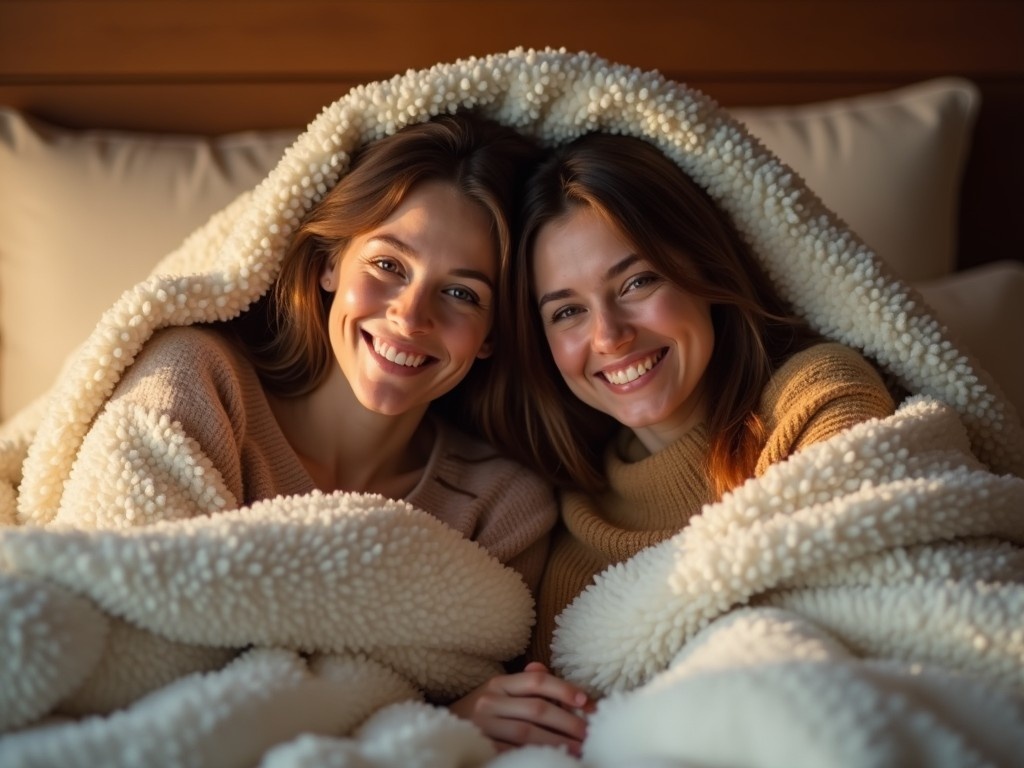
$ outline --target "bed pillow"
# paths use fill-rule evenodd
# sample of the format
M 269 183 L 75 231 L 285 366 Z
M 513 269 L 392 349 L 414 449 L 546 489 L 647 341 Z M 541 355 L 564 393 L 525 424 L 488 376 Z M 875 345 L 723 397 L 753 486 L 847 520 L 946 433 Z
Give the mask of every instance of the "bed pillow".
M 0 419 L 4 419 L 45 391 L 70 351 L 88 335 L 102 311 L 211 214 L 264 178 L 299 131 L 245 133 L 217 138 L 105 131 L 75 131 L 28 120 L 14 110 L 0 108 Z M 946 273 L 953 266 L 958 183 L 978 99 L 974 86 L 961 79 L 942 79 L 880 94 L 800 107 L 733 109 L 762 140 L 790 165 L 906 279 L 921 279 Z
M 0 108 L 0 345 L 0 417 L 6 418 L 45 390 L 72 349 L 87 337 L 103 311 L 127 288 L 145 276 L 161 257 L 179 245 L 183 238 L 239 194 L 257 184 L 277 162 L 298 131 L 238 134 L 216 138 L 60 129 L 25 117 L 14 110 Z
M 956 261 L 959 192 L 980 100 L 976 85 L 962 78 L 941 78 L 886 92 L 802 106 L 731 110 L 762 142 L 804 178 L 810 188 L 883 258 L 897 275 L 908 281 L 933 279 L 953 271 Z
M 919 283 L 916 287 L 939 320 L 947 325 L 950 335 L 976 356 L 980 364 L 996 381 L 1015 408 L 1024 425 L 1024 357 L 1019 352 L 1024 349 L 1024 262 L 998 261 Z

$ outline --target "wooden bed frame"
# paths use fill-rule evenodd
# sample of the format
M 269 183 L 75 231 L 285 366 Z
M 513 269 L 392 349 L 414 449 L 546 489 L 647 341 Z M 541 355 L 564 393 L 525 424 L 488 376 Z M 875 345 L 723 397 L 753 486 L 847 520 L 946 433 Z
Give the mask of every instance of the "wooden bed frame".
M 353 85 L 440 62 L 515 48 L 552 46 L 592 51 L 612 60 L 660 72 L 702 89 L 726 106 L 801 103 L 888 89 L 940 75 L 963 75 L 978 84 L 983 100 L 964 183 L 960 227 L 960 269 L 999 259 L 1024 260 L 1024 229 L 1018 223 L 1024 202 L 1024 2 L 1013 0 L 469 0 L 0 0 L 0 102 L 66 126 L 215 134 L 245 129 L 300 127 Z

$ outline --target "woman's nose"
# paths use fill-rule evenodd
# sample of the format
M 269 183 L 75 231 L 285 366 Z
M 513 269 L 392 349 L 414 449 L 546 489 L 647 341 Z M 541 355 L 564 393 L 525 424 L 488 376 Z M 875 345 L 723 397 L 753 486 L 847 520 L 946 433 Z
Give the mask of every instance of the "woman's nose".
M 594 349 L 601 353 L 609 353 L 616 352 L 635 338 L 635 332 L 632 326 L 625 317 L 611 309 L 596 311 L 592 342 Z
M 429 298 L 424 291 L 409 285 L 389 303 L 387 314 L 388 319 L 397 326 L 401 333 L 410 336 L 425 333 L 432 327 L 432 318 Z

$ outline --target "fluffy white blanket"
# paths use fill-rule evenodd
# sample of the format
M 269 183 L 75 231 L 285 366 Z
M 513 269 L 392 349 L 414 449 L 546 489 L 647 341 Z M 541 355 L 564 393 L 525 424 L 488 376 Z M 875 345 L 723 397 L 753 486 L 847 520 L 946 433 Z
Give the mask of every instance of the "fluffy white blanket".
M 454 697 L 503 670 L 498 662 L 516 655 L 527 639 L 533 611 L 529 592 L 518 575 L 432 517 L 405 504 L 365 495 L 314 494 L 276 500 L 214 515 L 123 530 L 23 526 L 5 531 L 0 541 L 0 608 L 5 632 L 0 637 L 0 726 L 7 730 L 51 713 L 75 716 L 117 714 L 30 730 L 0 740 L 0 756 L 20 765 L 253 765 L 273 745 L 302 733 L 345 734 L 380 707 L 399 701 Z
M 312 494 L 235 510 L 208 465 L 160 414 L 127 413 L 108 441 L 82 442 L 110 390 L 157 328 L 233 317 L 267 289 L 298 219 L 346 170 L 350 150 L 438 112 L 468 105 L 553 144 L 595 129 L 638 134 L 663 148 L 728 210 L 784 295 L 825 335 L 865 351 L 914 395 L 890 420 L 863 425 L 794 457 L 707 509 L 684 533 L 607 572 L 562 615 L 554 652 L 570 677 L 606 696 L 592 720 L 583 758 L 585 765 L 1011 765 L 1024 751 L 1024 641 L 1022 579 L 1024 439 L 1020 423 L 988 375 L 950 341 L 926 308 L 794 175 L 711 100 L 681 84 L 584 54 L 520 50 L 442 65 L 356 89 L 322 111 L 262 184 L 214 217 L 108 311 L 45 398 L 0 429 L 0 704 L 0 765 L 532 766 L 580 765 L 562 752 L 529 748 L 496 756 L 479 731 L 420 699 L 453 697 L 487 676 L 525 645 L 532 606 L 519 577 L 417 509 L 374 497 Z M 182 519 L 122 530 L 128 509 Z M 106 505 L 105 482 L 122 483 L 123 508 Z M 94 494 L 64 494 L 85 479 Z
M 934 400 L 914 398 L 886 420 L 863 424 L 798 454 L 703 511 L 682 533 L 605 572 L 560 616 L 554 644 L 555 659 L 569 677 L 609 695 L 592 721 L 585 756 L 596 765 L 630 765 L 636 756 L 663 758 L 668 765 L 785 766 L 1014 765 L 1024 747 L 1024 549 L 1024 479 L 991 474 L 974 459 L 954 411 Z

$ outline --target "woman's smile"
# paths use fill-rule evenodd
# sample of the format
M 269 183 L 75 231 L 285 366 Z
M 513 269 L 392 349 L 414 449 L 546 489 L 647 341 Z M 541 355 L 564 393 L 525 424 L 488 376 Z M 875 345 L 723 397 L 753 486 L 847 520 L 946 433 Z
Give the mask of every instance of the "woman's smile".
M 393 372 L 406 373 L 416 373 L 428 365 L 437 362 L 437 358 L 413 351 L 408 351 L 396 343 L 387 341 L 363 331 L 362 334 L 364 339 L 371 347 L 382 367 Z
M 656 352 L 644 356 L 625 365 L 614 368 L 610 367 L 599 371 L 597 375 L 610 384 L 631 391 L 643 385 L 649 381 L 648 376 L 663 359 L 668 352 L 668 348 L 664 347 Z M 636 384 L 636 387 L 627 387 L 631 384 Z

